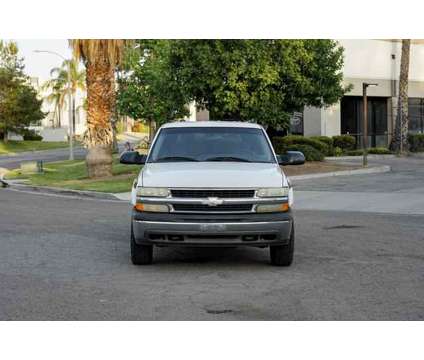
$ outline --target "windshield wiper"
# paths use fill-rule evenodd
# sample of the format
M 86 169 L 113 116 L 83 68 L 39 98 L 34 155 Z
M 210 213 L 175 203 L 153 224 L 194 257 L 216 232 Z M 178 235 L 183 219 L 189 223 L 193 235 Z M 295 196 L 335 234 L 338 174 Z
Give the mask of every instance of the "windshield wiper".
M 154 162 L 159 162 L 176 161 L 186 161 L 197 162 L 198 160 L 193 158 L 181 156 L 165 156 L 167 157 L 162 157 L 155 160 Z
M 228 156 L 220 156 L 216 157 L 213 157 L 205 159 L 204 161 L 229 161 L 246 162 L 251 162 L 250 160 L 243 158 Z

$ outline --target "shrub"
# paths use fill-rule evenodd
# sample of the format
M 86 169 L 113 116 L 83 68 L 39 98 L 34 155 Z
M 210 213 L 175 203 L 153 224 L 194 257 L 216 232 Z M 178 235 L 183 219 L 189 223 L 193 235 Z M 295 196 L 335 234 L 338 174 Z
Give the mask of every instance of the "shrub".
M 305 157 L 306 161 L 323 161 L 325 157 L 325 155 L 321 152 L 315 148 L 309 145 L 305 144 L 294 144 L 296 145 L 291 145 L 287 147 L 286 152 L 287 150 L 294 151 L 299 151 L 303 153 Z
M 337 136 L 333 136 L 333 143 L 334 147 L 338 147 L 342 149 L 344 151 L 354 150 L 356 141 L 355 142 L 355 137 L 354 137 L 350 135 L 339 135 Z
M 299 145 L 307 145 L 312 147 L 324 154 L 326 154 L 330 152 L 329 146 L 326 143 L 310 138 L 299 135 L 290 135 L 285 137 L 274 137 L 273 140 L 274 147 L 277 153 L 286 151 L 288 146 Z M 283 151 L 279 151 L 280 148 Z
M 333 157 L 334 156 L 338 157 L 343 155 L 343 150 L 339 147 L 334 147 L 333 153 Z
M 328 145 L 326 146 L 333 147 L 333 139 L 331 137 L 325 136 L 311 136 L 310 139 L 316 140 L 324 143 Z
M 387 154 L 392 154 L 392 153 L 389 149 L 381 147 L 377 147 L 375 148 L 369 148 L 368 150 L 368 154 L 378 154 L 382 155 Z M 359 149 L 355 150 L 351 150 L 346 152 L 346 155 L 351 156 L 356 156 L 363 155 L 363 149 Z
M 325 151 L 325 155 L 328 156 L 335 156 L 335 149 L 333 145 L 333 140 L 331 137 L 325 136 L 311 136 L 310 139 L 318 141 L 323 143 L 327 145 L 327 150 Z
M 409 150 L 412 152 L 423 152 L 424 150 L 424 134 L 408 134 Z
M 29 141 L 29 140 L 34 141 L 40 141 L 44 138 L 42 136 L 37 133 L 33 130 L 26 129 L 26 130 L 22 133 L 23 139 Z

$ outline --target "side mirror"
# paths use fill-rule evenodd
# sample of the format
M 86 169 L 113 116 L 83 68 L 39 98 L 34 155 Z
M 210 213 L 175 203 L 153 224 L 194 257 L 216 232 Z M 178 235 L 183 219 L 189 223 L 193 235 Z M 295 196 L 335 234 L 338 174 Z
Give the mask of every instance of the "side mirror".
M 303 153 L 298 151 L 287 151 L 286 154 L 282 155 L 277 155 L 278 161 L 280 165 L 301 165 L 305 163 L 305 157 Z
M 120 163 L 123 164 L 135 164 L 140 165 L 145 164 L 147 157 L 146 155 L 142 155 L 140 154 L 136 151 L 125 151 L 120 157 Z

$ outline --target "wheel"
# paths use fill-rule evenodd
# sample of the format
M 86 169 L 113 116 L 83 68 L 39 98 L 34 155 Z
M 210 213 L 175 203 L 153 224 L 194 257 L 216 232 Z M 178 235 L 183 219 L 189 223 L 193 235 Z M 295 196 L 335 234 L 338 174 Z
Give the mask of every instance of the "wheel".
M 285 245 L 270 246 L 270 254 L 271 264 L 277 266 L 289 266 L 292 264 L 294 251 L 294 243 L 295 237 L 294 224 L 292 224 L 291 235 L 290 234 L 289 244 Z
M 153 246 L 151 245 L 140 245 L 135 242 L 135 239 L 133 230 L 133 226 L 131 223 L 131 237 L 130 244 L 131 256 L 131 260 L 134 265 L 147 265 L 152 263 L 153 257 Z

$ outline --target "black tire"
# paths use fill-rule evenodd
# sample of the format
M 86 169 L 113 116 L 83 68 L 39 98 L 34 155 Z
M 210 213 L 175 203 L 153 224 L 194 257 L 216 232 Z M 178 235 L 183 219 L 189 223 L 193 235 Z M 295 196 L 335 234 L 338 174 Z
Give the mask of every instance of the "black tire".
M 289 266 L 292 264 L 294 252 L 294 243 L 295 237 L 294 224 L 292 224 L 291 234 L 290 236 L 289 243 L 286 245 L 270 246 L 270 256 L 271 264 L 275 266 Z
M 148 265 L 152 263 L 153 259 L 153 246 L 151 245 L 140 245 L 135 242 L 135 240 L 132 223 L 131 226 L 131 237 L 130 244 L 131 258 L 131 262 L 135 265 Z

